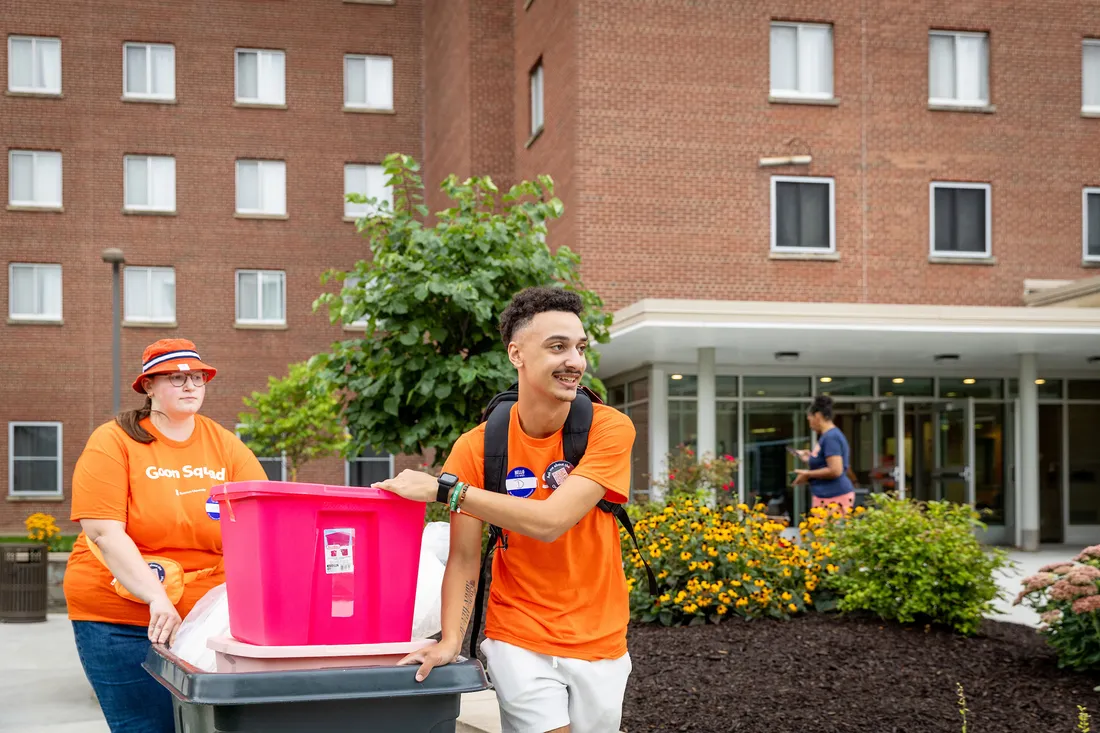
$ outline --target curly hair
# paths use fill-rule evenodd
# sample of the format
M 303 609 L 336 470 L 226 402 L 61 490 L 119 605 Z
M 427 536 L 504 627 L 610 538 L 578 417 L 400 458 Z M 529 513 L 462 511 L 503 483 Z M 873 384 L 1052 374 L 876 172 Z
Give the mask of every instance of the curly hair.
M 553 287 L 530 287 L 514 295 L 510 303 L 500 316 L 499 329 L 505 347 L 511 342 L 516 331 L 528 325 L 536 315 L 546 312 L 562 311 L 580 316 L 584 306 L 580 297 L 576 293 Z

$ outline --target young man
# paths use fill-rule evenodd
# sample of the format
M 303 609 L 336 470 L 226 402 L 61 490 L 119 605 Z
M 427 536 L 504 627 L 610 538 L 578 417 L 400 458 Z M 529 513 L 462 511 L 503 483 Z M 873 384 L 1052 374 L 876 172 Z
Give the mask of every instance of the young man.
M 606 733 L 619 731 L 624 693 L 631 666 L 626 644 L 629 605 L 616 518 L 596 507 L 601 500 L 626 503 L 635 430 L 629 419 L 613 408 L 596 403 L 586 451 L 576 468 L 564 462 L 561 432 L 586 366 L 587 338 L 579 316 L 583 305 L 576 294 L 553 288 L 530 288 L 516 295 L 501 317 L 500 332 L 518 376 L 518 401 L 510 411 L 507 494 L 484 490 L 485 424 L 459 437 L 439 477 L 409 470 L 376 486 L 425 503 L 450 495 L 456 477 L 461 510 L 451 515 L 450 552 L 442 588 L 442 641 L 406 657 L 402 664 L 420 663 L 416 678 L 421 681 L 434 667 L 452 662 L 459 655 L 472 612 L 478 576 L 483 521 L 501 527 L 508 543 L 494 555 L 483 650 L 499 701 L 503 730 L 518 733 Z

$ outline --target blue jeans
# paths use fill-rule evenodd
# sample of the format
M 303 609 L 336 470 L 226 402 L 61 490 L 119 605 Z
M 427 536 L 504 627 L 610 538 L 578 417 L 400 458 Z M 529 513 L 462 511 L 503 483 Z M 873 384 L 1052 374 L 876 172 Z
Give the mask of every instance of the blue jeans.
M 97 697 L 102 711 L 112 733 L 174 733 L 175 728 L 171 694 L 141 667 L 151 646 L 147 627 L 85 621 L 72 621 L 79 659 Z

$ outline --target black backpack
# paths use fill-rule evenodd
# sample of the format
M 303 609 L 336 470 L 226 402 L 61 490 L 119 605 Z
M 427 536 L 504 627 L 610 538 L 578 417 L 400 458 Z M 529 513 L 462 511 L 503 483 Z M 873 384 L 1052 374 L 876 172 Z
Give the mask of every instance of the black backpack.
M 505 494 L 508 465 L 508 441 L 511 406 L 518 401 L 518 384 L 513 384 L 509 389 L 494 396 L 483 412 L 481 422 L 486 423 L 484 457 L 484 489 Z M 579 465 L 587 447 L 589 430 L 593 421 L 594 403 L 603 404 L 601 399 L 587 387 L 579 386 L 562 431 L 563 452 L 565 460 L 573 466 Z M 500 527 L 490 524 L 487 546 L 482 558 L 472 619 L 470 657 L 474 657 L 484 609 L 486 575 L 490 568 L 490 559 L 497 546 L 507 550 L 507 539 Z M 622 505 L 602 499 L 597 505 L 600 510 L 612 514 L 627 531 L 637 549 L 641 552 L 630 518 Z M 648 578 L 650 594 L 658 596 L 657 580 L 648 563 L 643 559 Z

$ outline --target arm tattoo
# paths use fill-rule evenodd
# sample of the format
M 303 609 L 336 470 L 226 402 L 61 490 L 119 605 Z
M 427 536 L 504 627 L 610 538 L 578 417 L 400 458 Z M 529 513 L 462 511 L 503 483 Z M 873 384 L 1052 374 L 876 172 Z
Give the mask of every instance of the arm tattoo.
M 465 585 L 464 599 L 461 618 L 459 638 L 464 638 L 469 624 L 476 591 L 476 582 L 468 580 Z M 475 630 L 475 634 L 479 632 Z

